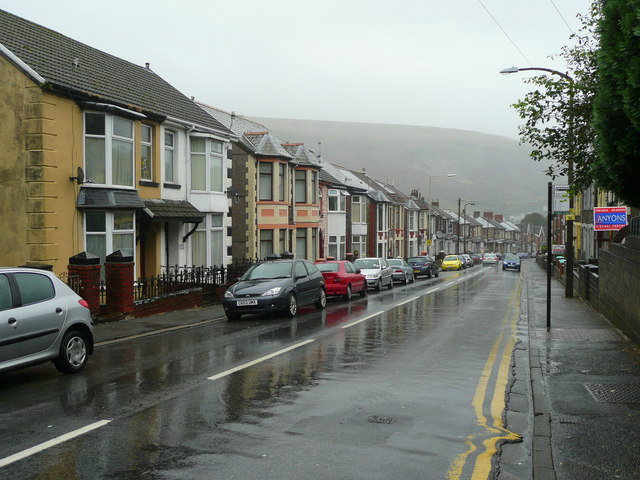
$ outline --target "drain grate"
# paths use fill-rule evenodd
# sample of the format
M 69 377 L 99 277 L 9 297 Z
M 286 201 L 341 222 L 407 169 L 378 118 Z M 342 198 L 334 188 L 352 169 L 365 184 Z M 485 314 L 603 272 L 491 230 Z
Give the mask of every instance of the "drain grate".
M 591 383 L 584 385 L 597 402 L 606 403 L 629 404 L 640 403 L 640 383 L 614 383 L 609 384 Z
M 368 421 L 372 423 L 385 424 L 390 424 L 394 423 L 395 419 L 394 417 L 384 416 L 373 415 L 368 417 Z

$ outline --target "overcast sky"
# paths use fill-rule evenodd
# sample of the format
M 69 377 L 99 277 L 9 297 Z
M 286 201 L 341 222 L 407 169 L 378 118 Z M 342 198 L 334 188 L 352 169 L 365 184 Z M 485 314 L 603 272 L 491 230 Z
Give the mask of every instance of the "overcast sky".
M 104 2 L 81 0 L 2 0 L 0 8 L 136 64 L 150 63 L 152 70 L 187 95 L 214 106 L 248 116 L 416 125 L 463 129 L 516 138 L 519 119 L 510 105 L 530 89 L 522 81 L 526 74 L 499 75 L 501 68 L 536 66 L 565 70 L 563 62 L 549 58 L 570 43 L 569 36 L 580 27 L 575 15 L 589 11 L 589 0 L 260 0 L 192 0 L 174 1 L 112 0 Z

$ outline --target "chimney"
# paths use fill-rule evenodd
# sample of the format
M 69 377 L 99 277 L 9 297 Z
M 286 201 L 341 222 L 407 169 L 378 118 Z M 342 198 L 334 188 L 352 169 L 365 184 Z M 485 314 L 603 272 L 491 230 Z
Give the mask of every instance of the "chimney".
M 495 220 L 499 222 L 503 222 L 504 221 L 503 218 L 504 218 L 502 214 L 498 215 L 497 213 L 495 216 Z
M 480 217 L 480 211 L 474 211 L 473 215 L 475 219 L 476 218 Z
M 439 208 L 439 201 L 432 201 L 431 204 L 432 205 L 436 207 L 437 208 Z
M 148 71 L 150 68 L 150 63 L 148 62 L 145 63 L 145 67 Z
M 493 219 L 493 212 L 484 212 L 483 216 L 486 218 Z

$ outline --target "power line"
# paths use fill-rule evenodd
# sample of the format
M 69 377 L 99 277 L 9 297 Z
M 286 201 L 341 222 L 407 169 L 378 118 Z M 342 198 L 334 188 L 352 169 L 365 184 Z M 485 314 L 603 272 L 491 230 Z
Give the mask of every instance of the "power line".
M 572 34 L 574 34 L 574 32 L 571 27 L 566 20 L 556 5 L 554 1 L 555 0 L 550 0 L 550 1 L 554 7 L 558 14 L 561 18 L 571 33 Z
M 512 44 L 524 59 L 527 63 L 529 65 L 531 65 L 531 62 L 529 60 L 520 49 L 507 33 L 485 5 L 483 3 L 481 0 L 478 0 L 479 2 L 488 14 Z

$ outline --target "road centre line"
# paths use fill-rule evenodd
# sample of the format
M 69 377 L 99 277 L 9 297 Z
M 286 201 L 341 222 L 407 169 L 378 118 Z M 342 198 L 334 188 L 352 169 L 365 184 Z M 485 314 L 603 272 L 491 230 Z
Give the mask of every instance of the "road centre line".
M 110 420 L 102 420 L 67 433 L 47 441 L 40 444 L 7 457 L 0 459 L 0 468 L 4 467 L 8 465 L 60 444 L 106 425 L 112 421 Z
M 419 298 L 419 296 L 414 296 L 414 297 L 407 299 L 395 305 L 396 307 L 401 306 L 405 304 L 415 300 Z
M 381 310 L 356 321 L 350 323 L 342 326 L 340 327 L 343 329 L 349 328 L 353 326 L 363 322 L 369 319 L 385 313 L 385 311 Z
M 233 368 L 212 376 L 207 379 L 213 381 L 214 381 L 232 374 L 236 372 L 257 364 L 280 355 L 288 352 L 315 341 L 315 339 L 308 339 L 308 340 L 301 342 L 267 355 L 246 363 Z

